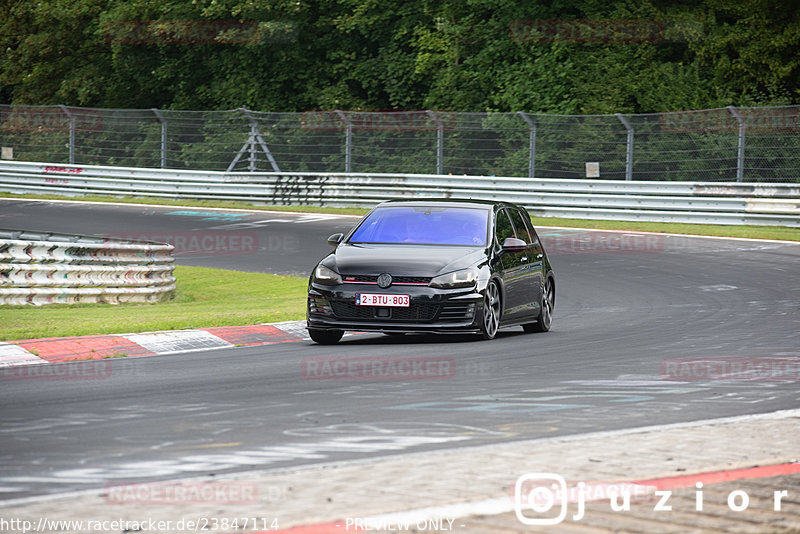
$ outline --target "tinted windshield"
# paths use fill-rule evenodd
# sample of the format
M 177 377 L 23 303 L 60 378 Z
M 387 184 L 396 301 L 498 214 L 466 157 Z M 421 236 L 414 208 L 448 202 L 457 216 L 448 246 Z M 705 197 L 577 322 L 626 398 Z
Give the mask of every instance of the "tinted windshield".
M 352 243 L 372 243 L 417 244 L 479 246 L 485 245 L 489 210 L 477 208 L 426 206 L 389 206 L 374 210 L 348 240 Z

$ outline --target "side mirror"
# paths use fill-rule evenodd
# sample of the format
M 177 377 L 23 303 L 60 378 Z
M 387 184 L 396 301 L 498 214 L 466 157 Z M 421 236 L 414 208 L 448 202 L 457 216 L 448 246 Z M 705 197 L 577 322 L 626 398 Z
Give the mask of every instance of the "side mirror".
M 336 233 L 328 237 L 327 243 L 331 246 L 336 247 L 342 240 L 345 234 L 341 233 Z
M 528 246 L 526 242 L 522 240 L 517 238 L 510 237 L 505 239 L 502 245 L 502 250 L 506 252 L 515 253 L 519 253 L 524 251 Z

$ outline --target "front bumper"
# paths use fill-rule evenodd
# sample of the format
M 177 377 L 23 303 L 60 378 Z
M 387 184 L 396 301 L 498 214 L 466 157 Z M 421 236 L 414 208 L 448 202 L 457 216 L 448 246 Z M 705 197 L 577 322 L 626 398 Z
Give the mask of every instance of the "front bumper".
M 362 286 L 358 284 L 345 284 L 334 286 L 324 286 L 311 283 L 308 290 L 307 309 L 307 327 L 321 330 L 338 330 L 409 333 L 476 333 L 480 331 L 477 318 L 482 317 L 483 296 L 475 288 L 463 289 L 440 289 L 427 286 L 398 286 L 377 290 L 375 286 Z M 407 294 L 410 298 L 410 306 L 406 308 L 367 306 L 355 305 L 356 293 L 377 293 L 389 294 Z

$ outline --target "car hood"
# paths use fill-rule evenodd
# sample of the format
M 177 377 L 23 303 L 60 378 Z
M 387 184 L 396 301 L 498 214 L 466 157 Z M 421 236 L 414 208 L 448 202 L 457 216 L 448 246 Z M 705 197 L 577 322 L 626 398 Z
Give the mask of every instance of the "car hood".
M 375 275 L 386 272 L 396 276 L 413 276 L 430 277 L 470 267 L 479 263 L 487 256 L 484 248 L 454 246 L 390 245 L 341 244 L 323 263 L 346 275 Z

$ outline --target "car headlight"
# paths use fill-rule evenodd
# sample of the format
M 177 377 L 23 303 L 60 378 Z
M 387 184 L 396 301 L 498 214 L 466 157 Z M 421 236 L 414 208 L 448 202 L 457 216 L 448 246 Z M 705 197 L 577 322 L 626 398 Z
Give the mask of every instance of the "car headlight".
M 478 275 L 478 271 L 475 269 L 466 269 L 437 276 L 432 279 L 429 285 L 432 287 L 443 288 L 458 288 L 473 287 L 477 281 Z
M 342 278 L 340 274 L 321 264 L 315 268 L 313 277 L 315 282 L 325 285 L 337 285 L 342 283 Z

